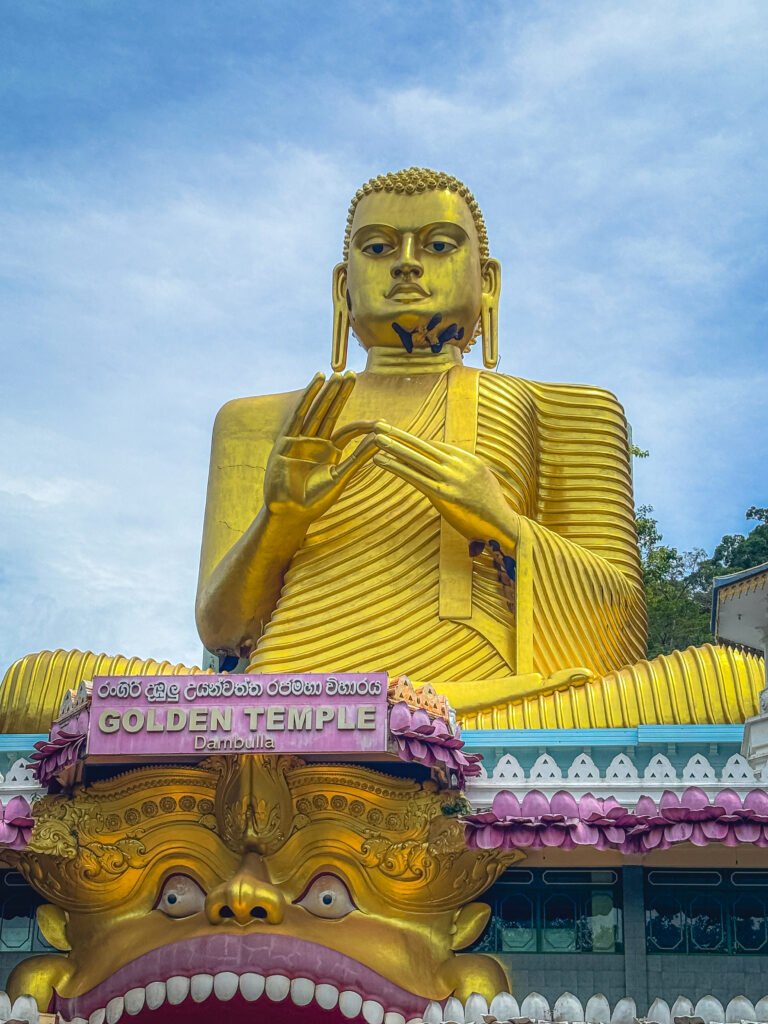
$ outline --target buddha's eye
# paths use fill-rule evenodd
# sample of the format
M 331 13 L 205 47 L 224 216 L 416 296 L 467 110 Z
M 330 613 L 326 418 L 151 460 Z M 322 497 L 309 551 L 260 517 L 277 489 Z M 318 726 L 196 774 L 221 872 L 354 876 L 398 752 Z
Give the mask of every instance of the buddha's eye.
M 356 908 L 346 886 L 342 880 L 335 875 L 326 874 L 316 877 L 301 899 L 297 900 L 297 904 L 315 916 L 328 919 L 339 919 L 345 917 Z
M 362 251 L 368 255 L 377 256 L 386 255 L 393 251 L 394 247 L 389 243 L 381 241 L 375 241 L 363 246 Z
M 455 243 L 445 240 L 437 239 L 426 244 L 425 249 L 430 252 L 442 254 L 454 251 L 458 247 Z
M 178 874 L 166 879 L 155 908 L 171 918 L 184 918 L 200 912 L 204 909 L 205 901 L 205 894 L 198 884 L 188 876 Z

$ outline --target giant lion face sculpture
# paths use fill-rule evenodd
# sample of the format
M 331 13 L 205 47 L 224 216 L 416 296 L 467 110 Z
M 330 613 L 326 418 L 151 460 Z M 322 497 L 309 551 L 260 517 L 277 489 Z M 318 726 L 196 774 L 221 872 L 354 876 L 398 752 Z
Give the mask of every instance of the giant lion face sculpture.
M 113 1024 L 125 1016 L 139 1022 L 208 1021 L 224 1001 L 229 1024 L 257 1021 L 400 1024 L 421 1016 L 428 1002 L 477 991 L 489 997 L 508 986 L 500 965 L 490 957 L 456 953 L 474 940 L 487 922 L 488 907 L 471 901 L 494 881 L 506 863 L 495 852 L 467 850 L 461 825 L 450 812 L 456 793 L 439 793 L 436 786 L 393 777 L 362 767 L 305 764 L 295 758 L 255 755 L 237 758 L 215 758 L 197 767 L 143 768 L 79 790 L 73 797 L 48 797 L 37 806 L 35 831 L 17 866 L 51 902 L 40 909 L 39 922 L 46 937 L 63 954 L 29 958 L 11 976 L 12 993 L 30 992 L 66 1019 Z

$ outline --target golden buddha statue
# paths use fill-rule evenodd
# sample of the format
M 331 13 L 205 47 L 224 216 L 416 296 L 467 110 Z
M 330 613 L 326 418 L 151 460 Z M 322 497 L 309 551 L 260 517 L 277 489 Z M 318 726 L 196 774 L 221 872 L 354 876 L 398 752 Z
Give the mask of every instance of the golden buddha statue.
M 232 400 L 219 412 L 214 431 L 197 603 L 197 627 L 208 650 L 248 658 L 248 672 L 385 671 L 436 685 L 469 727 L 597 727 L 659 723 L 738 722 L 755 713 L 763 673 L 760 660 L 712 645 L 644 661 L 646 616 L 634 521 L 630 458 L 625 417 L 615 397 L 600 388 L 534 382 L 492 372 L 498 358 L 499 263 L 491 258 L 483 216 L 467 186 L 444 173 L 414 168 L 373 178 L 353 197 L 343 255 L 333 274 L 332 377 L 317 375 L 303 392 Z M 7 731 L 43 731 L 67 689 L 94 668 L 97 655 L 46 651 L 12 665 L 0 693 L 0 712 Z M 185 667 L 98 657 L 98 672 L 184 672 Z M 343 374 L 350 330 L 368 353 L 363 373 Z M 466 367 L 462 356 L 479 331 L 486 371 Z

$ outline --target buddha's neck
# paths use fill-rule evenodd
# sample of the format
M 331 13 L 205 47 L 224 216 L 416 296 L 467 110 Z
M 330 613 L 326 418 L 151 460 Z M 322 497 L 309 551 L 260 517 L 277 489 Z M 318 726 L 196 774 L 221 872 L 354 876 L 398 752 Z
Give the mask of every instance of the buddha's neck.
M 443 372 L 462 363 L 462 352 L 453 345 L 447 345 L 438 353 L 433 353 L 429 350 L 415 350 L 411 353 L 388 347 L 374 347 L 368 350 L 366 368 L 366 372 L 393 375 L 399 374 L 408 376 Z

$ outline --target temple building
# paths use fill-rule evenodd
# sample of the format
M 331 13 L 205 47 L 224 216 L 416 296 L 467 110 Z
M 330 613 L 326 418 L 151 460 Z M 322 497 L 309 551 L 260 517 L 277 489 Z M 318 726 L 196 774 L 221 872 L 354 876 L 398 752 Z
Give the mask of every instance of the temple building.
M 203 668 L 87 651 L 36 651 L 7 668 L 0 692 L 0 1024 L 203 1024 L 224 1013 L 229 1024 L 524 1024 L 557 1021 L 573 1024 L 768 1024 L 768 564 L 719 579 L 713 588 L 713 642 L 647 659 L 645 594 L 636 533 L 628 426 L 619 400 L 603 388 L 533 381 L 498 373 L 500 272 L 478 203 L 465 184 L 442 172 L 410 168 L 371 178 L 352 198 L 340 262 L 332 272 L 331 368 L 294 393 L 236 398 L 223 406 L 214 425 L 196 612 Z M 368 353 L 359 375 L 343 372 L 353 336 Z M 484 369 L 464 365 L 464 354 L 477 339 Z

